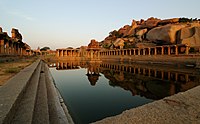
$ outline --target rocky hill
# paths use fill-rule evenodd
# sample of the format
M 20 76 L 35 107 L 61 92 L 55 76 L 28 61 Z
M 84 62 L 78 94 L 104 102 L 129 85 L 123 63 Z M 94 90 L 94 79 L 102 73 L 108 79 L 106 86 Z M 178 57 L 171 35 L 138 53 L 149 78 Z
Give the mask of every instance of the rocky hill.
M 150 46 L 166 45 L 177 44 L 187 44 L 194 48 L 196 47 L 200 47 L 200 19 L 177 18 L 175 18 L 162 20 L 157 18 L 150 17 L 152 18 L 145 20 L 142 19 L 139 21 L 132 20 L 132 24 L 130 25 L 126 25 L 118 30 L 115 30 L 110 32 L 108 37 L 107 37 L 100 43 L 103 48 L 111 49 L 124 48 L 131 48 L 138 47 L 140 48 Z

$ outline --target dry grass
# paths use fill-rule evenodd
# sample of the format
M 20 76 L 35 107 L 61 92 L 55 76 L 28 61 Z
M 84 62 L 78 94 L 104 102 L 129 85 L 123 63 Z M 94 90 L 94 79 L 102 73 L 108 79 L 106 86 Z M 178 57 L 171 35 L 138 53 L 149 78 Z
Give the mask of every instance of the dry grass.
M 9 79 L 16 74 L 21 70 L 23 69 L 34 62 L 35 60 L 35 58 L 31 58 L 29 59 L 21 59 L 17 61 L 13 62 L 0 63 L 0 86 L 5 84 L 8 79 Z

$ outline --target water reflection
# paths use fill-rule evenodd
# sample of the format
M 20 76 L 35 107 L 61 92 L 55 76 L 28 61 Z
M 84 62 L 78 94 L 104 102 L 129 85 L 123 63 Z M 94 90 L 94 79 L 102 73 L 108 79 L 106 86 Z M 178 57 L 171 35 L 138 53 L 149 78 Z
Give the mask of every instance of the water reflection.
M 95 86 L 97 81 L 98 81 L 100 75 L 99 72 L 100 74 L 100 69 L 98 64 L 94 63 L 90 63 L 92 64 L 88 64 L 87 69 L 87 74 L 86 74 L 91 85 L 94 86 Z
M 109 81 L 109 85 L 113 87 L 119 87 L 123 88 L 123 89 L 131 92 L 133 96 L 138 95 L 143 96 L 149 99 L 157 100 L 177 93 L 185 91 L 194 87 L 200 84 L 200 80 L 199 73 L 198 71 L 192 68 L 184 68 L 166 66 L 150 65 L 146 65 L 123 63 L 104 63 L 106 62 L 98 63 L 91 63 L 75 61 L 69 61 L 67 62 L 58 62 L 49 64 L 50 67 L 56 67 L 57 70 L 67 70 L 83 68 L 87 68 L 87 70 L 86 75 L 89 81 L 91 86 L 95 86 L 101 75 L 101 74 L 105 76 Z

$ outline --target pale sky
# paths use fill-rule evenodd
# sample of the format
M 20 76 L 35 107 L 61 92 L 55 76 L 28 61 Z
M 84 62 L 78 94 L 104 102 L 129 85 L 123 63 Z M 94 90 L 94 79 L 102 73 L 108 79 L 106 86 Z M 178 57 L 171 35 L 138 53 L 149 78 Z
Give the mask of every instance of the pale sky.
M 164 19 L 178 17 L 196 18 L 200 18 L 200 0 L 97 0 L 31 0 L 0 0 L 0 25 L 3 29 L 3 31 L 8 32 L 9 36 L 11 36 L 11 30 L 13 27 L 19 29 L 19 30 L 23 37 L 23 41 L 27 43 L 35 50 L 39 45 L 40 48 L 46 46 L 50 47 L 51 49 L 73 47 L 77 47 L 84 46 L 88 45 L 91 39 L 95 39 L 98 41 L 102 41 L 108 35 L 110 31 L 122 27 L 127 24 L 131 24 L 132 19 L 138 20 L 142 19 L 146 19 L 150 17 L 154 17 Z

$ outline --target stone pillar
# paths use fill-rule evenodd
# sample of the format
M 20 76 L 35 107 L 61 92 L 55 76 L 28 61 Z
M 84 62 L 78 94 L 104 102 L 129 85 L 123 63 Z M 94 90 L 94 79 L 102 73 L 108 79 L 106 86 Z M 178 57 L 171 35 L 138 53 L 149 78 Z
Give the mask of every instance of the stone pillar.
M 157 55 L 157 48 L 155 46 L 154 51 L 154 55 Z
M 15 49 L 14 48 L 14 44 L 12 43 L 10 47 L 11 47 L 11 54 L 14 55 Z
M 131 48 L 129 51 L 129 55 L 131 56 L 132 55 Z
M 70 56 L 73 57 L 73 52 L 74 51 L 70 50 Z
M 146 55 L 145 51 L 146 52 L 145 48 L 144 47 L 143 51 L 143 55 Z
M 148 48 L 149 52 L 149 55 L 151 55 L 151 48 Z
M 135 49 L 133 49 L 133 54 L 135 57 L 136 54 Z
M 164 47 L 162 45 L 161 50 L 161 55 L 164 55 Z
M 56 57 L 60 57 L 59 54 L 59 49 L 57 49 L 56 52 Z
M 91 52 L 90 56 L 92 60 L 93 58 L 93 50 L 89 51 Z
M 67 50 L 64 50 L 64 56 L 67 56 Z
M 21 57 L 23 54 L 23 50 L 24 49 L 20 48 L 20 53 Z
M 18 45 L 17 54 L 20 55 L 20 47 L 18 43 Z
M 168 55 L 171 55 L 171 49 L 169 45 L 168 48 Z
M 9 42 L 6 42 L 6 54 L 9 54 Z
M 26 49 L 22 49 L 22 55 L 28 55 L 26 53 Z
M 138 49 L 138 55 L 140 55 L 140 49 Z
M 63 50 L 61 50 L 60 53 L 60 57 L 63 57 Z
M 175 55 L 178 55 L 178 47 L 179 46 L 175 45 Z
M 185 54 L 188 55 L 189 53 L 189 47 L 190 46 L 186 45 L 186 49 Z
M 0 40 L 0 54 L 4 54 L 5 53 L 4 44 L 4 40 Z
M 120 55 L 124 56 L 124 50 L 120 51 L 123 53 Z
M 17 51 L 18 47 L 17 49 L 18 44 L 15 43 L 14 46 L 14 54 L 17 55 Z

